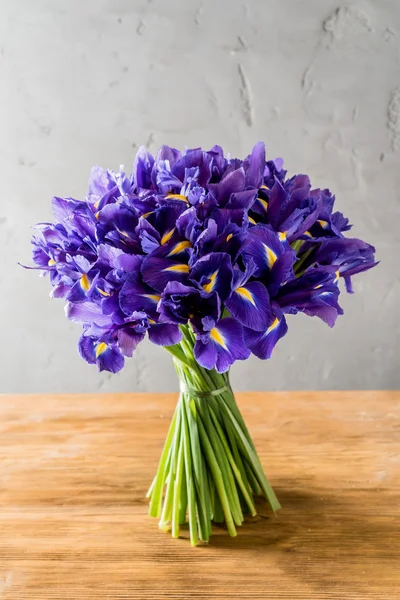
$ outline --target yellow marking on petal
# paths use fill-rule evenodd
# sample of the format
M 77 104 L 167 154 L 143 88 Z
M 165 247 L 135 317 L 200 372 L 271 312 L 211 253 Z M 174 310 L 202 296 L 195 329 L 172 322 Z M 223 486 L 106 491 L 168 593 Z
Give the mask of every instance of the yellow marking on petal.
M 143 218 L 146 218 L 152 214 L 153 214 L 154 211 L 150 211 L 140 216 Z
M 230 240 L 233 236 L 233 234 L 231 233 L 227 236 L 226 241 L 227 242 L 231 241 Z
M 142 294 L 142 296 L 151 300 L 156 303 L 157 303 L 160 301 L 161 297 L 161 295 L 151 294 Z
M 256 221 L 251 217 L 249 215 L 248 219 L 249 223 L 251 223 L 255 225 L 256 225 Z
M 175 194 L 169 193 L 171 194 L 167 194 L 166 198 L 169 199 L 174 199 L 183 201 L 187 203 L 188 203 L 188 200 L 186 196 L 179 194 Z
M 253 296 L 249 290 L 244 287 L 240 287 L 236 289 L 235 292 L 255 306 L 256 305 L 254 300 Z
M 336 275 L 334 282 L 335 283 L 339 280 L 340 274 L 339 270 L 338 269 L 335 273 L 335 277 Z
M 224 339 L 222 335 L 218 329 L 214 327 L 214 328 L 211 329 L 210 334 L 211 339 L 212 339 L 218 344 L 227 350 L 227 347 Z
M 268 267 L 271 269 L 277 259 L 277 256 L 274 251 L 265 244 L 263 244 L 265 251 Z
M 217 270 L 210 276 L 209 277 L 210 282 L 204 285 L 203 284 L 203 288 L 207 293 L 211 293 L 215 286 L 218 273 L 218 270 Z
M 53 259 L 49 259 L 48 264 L 48 266 L 54 266 L 56 263 L 57 262 Z
M 101 288 L 98 287 L 96 288 L 97 290 L 101 295 L 105 297 L 109 297 L 110 295 L 110 293 L 106 292 L 107 291 L 101 289 Z
M 108 348 L 107 344 L 103 342 L 101 342 L 96 347 L 96 349 L 95 353 L 96 357 L 97 358 L 107 350 Z
M 259 202 L 263 207 L 266 212 L 268 208 L 268 202 L 265 200 L 259 197 L 257 197 L 257 199 Z
M 117 228 L 116 229 L 120 235 L 121 235 L 126 238 L 130 238 L 130 234 L 129 234 L 125 231 L 121 230 Z
M 317 220 L 317 221 L 321 226 L 324 230 L 325 229 L 328 227 L 329 227 L 329 223 L 327 221 L 323 220 Z
M 173 235 L 175 231 L 175 228 L 174 228 L 169 231 L 168 231 L 162 236 L 160 244 L 163 245 L 169 241 Z
M 149 324 L 152 325 L 157 324 L 155 323 L 157 322 L 152 319 L 148 319 Z
M 313 237 L 311 233 L 307 230 L 308 231 L 305 231 L 303 235 L 305 235 L 311 238 Z
M 280 322 L 278 318 L 275 318 L 275 319 L 271 325 L 267 330 L 265 335 L 267 335 L 275 329 L 276 329 Z
M 80 284 L 83 290 L 86 292 L 90 289 L 90 282 L 88 277 L 87 274 L 83 274 L 80 280 Z
M 315 285 L 314 290 L 315 290 L 319 289 L 324 286 L 322 285 L 324 284 L 320 284 L 316 286 Z
M 192 245 L 189 241 L 183 241 L 178 243 L 175 246 L 167 256 L 168 257 L 178 254 L 184 250 L 193 246 Z
M 260 189 L 268 189 L 269 191 L 269 187 L 266 185 L 264 184 L 260 186 Z
M 99 200 L 95 202 L 93 206 L 95 207 L 93 208 L 97 209 L 99 206 L 100 200 Z
M 99 211 L 95 213 L 95 217 L 98 221 L 100 213 L 102 211 Z
M 170 267 L 168 267 L 163 271 L 177 272 L 184 273 L 188 273 L 189 271 L 189 266 L 185 264 L 178 264 Z
M 278 232 L 278 237 L 280 241 L 282 241 L 286 240 L 287 236 L 286 232 Z

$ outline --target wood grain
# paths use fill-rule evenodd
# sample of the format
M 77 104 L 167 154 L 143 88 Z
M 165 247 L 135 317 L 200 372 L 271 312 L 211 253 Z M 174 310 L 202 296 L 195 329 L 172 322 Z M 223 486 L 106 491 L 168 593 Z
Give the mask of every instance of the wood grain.
M 283 506 L 276 518 L 261 509 L 261 516 L 248 520 L 233 540 L 218 526 L 210 544 L 191 549 L 187 539 L 174 540 L 159 531 L 156 521 L 147 517 L 146 491 L 153 475 L 176 400 L 174 395 L 116 395 L 0 396 L 0 545 L 0 599 L 5 600 L 79 600 L 248 599 L 328 600 L 400 599 L 400 393 L 396 392 L 238 393 L 238 401 L 259 452 L 263 464 Z

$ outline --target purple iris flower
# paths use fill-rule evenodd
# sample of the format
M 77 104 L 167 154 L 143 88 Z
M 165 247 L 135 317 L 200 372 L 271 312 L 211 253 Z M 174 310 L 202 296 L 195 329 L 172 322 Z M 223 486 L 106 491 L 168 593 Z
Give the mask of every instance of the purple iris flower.
M 351 281 L 351 276 L 370 269 L 378 264 L 374 258 L 375 248 L 369 244 L 359 239 L 353 238 L 345 238 L 341 236 L 334 239 L 327 239 L 318 244 L 311 240 L 307 245 L 310 251 L 302 266 L 307 267 L 313 265 L 318 265 L 330 268 L 336 272 L 336 277 L 342 276 L 345 280 L 346 288 L 349 293 L 353 293 Z
M 296 240 L 302 235 L 317 221 L 322 203 L 321 195 L 319 190 L 312 191 L 309 178 L 305 175 L 298 175 L 285 182 L 276 181 L 269 194 L 267 214 L 267 222 L 271 225 L 274 230 L 285 234 L 290 243 Z
M 270 297 L 266 286 L 260 281 L 249 281 L 257 268 L 254 262 L 247 265 L 246 270 L 243 272 L 236 266 L 233 273 L 232 292 L 231 296 L 226 300 L 225 305 L 233 317 L 234 317 L 243 325 L 257 331 L 265 331 L 268 327 L 271 321 L 271 314 Z
M 117 372 L 146 335 L 156 344 L 164 346 L 180 344 L 183 327 L 189 327 L 195 339 L 194 355 L 200 366 L 225 372 L 234 361 L 246 359 L 251 352 L 261 358 L 269 358 L 277 341 L 287 333 L 286 315 L 301 312 L 310 316 L 318 316 L 331 327 L 342 312 L 338 302 L 340 277 L 344 278 L 347 290 L 352 292 L 351 277 L 376 265 L 373 247 L 365 242 L 344 236 L 350 228 L 348 219 L 335 209 L 335 196 L 327 189 L 312 189 L 308 176 L 300 174 L 287 179 L 282 159 L 267 159 L 264 143 L 258 143 L 244 160 L 225 155 L 221 146 L 214 146 L 208 151 L 196 147 L 183 152 L 165 145 L 153 156 L 143 147 L 138 150 L 131 174 L 92 167 L 86 200 L 53 197 L 53 222 L 38 224 L 32 241 L 34 268 L 50 278 L 51 296 L 65 299 L 67 318 L 82 325 L 83 332 L 78 345 L 81 357 L 101 370 Z
M 256 331 L 247 327 L 244 328 L 244 338 L 246 346 L 250 349 L 253 354 L 259 358 L 264 359 L 269 359 L 277 342 L 287 333 L 288 328 L 287 323 L 282 310 L 280 309 L 279 304 L 272 302 L 271 307 L 271 317 L 267 327 L 262 331 Z
M 215 321 L 219 320 L 221 309 L 221 301 L 216 291 L 209 293 L 200 287 L 196 287 L 184 285 L 178 282 L 169 282 L 166 287 L 158 306 L 161 322 L 183 324 L 190 322 L 193 329 L 196 333 L 203 333 L 210 317 Z
M 192 267 L 189 276 L 191 280 L 198 283 L 207 294 L 216 292 L 222 301 L 226 300 L 231 294 L 231 289 L 233 274 L 231 259 L 228 254 L 221 252 L 214 252 L 198 259 Z
M 249 230 L 243 248 L 243 258 L 246 264 L 250 262 L 255 265 L 255 269 L 254 276 L 265 283 L 272 298 L 276 294 L 279 289 L 293 273 L 293 266 L 296 260 L 296 254 L 287 242 L 285 234 L 274 231 L 269 225 L 256 225 Z
M 323 268 L 310 268 L 307 272 L 298 278 L 294 278 L 287 282 L 285 286 L 281 287 L 275 299 L 283 311 L 287 313 L 294 314 L 298 312 L 303 312 L 310 316 L 318 316 L 327 324 L 332 328 L 335 323 L 337 316 L 344 313 L 338 303 L 339 289 L 335 274 Z
M 196 343 L 194 347 L 194 355 L 199 364 L 207 369 L 211 369 L 215 368 L 220 373 L 226 372 L 233 363 L 237 360 L 246 360 L 250 355 L 250 351 L 246 346 L 244 340 L 243 328 L 238 321 L 230 317 L 224 318 L 215 323 L 213 319 L 208 316 L 208 323 L 204 323 L 206 331 L 202 334 L 198 334 Z

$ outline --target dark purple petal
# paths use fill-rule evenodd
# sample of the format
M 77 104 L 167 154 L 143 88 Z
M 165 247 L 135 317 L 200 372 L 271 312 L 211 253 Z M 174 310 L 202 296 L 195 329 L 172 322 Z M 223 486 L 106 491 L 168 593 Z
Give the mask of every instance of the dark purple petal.
M 243 168 L 238 169 L 233 171 L 226 175 L 219 184 L 210 184 L 209 188 L 218 202 L 219 206 L 224 207 L 230 198 L 231 194 L 243 191 L 245 187 L 245 174 Z
M 199 365 L 206 369 L 211 370 L 215 367 L 217 359 L 218 353 L 217 349 L 217 345 L 211 341 L 207 343 L 203 342 L 199 337 L 195 343 L 194 350 L 194 355 Z
M 192 268 L 190 274 L 190 279 L 198 282 L 207 293 L 217 292 L 223 302 L 231 293 L 232 275 L 232 269 L 231 258 L 227 253 L 215 252 L 199 259 Z
M 133 175 L 135 186 L 138 188 L 151 188 L 152 183 L 151 178 L 151 174 L 154 162 L 153 156 L 148 152 L 146 150 L 144 146 L 139 148 L 136 156 L 133 167 Z
M 257 196 L 257 189 L 253 188 L 252 189 L 246 190 L 232 194 L 229 200 L 224 208 L 233 210 L 238 209 L 243 209 L 248 210 L 253 204 Z
M 133 270 L 128 277 L 121 290 L 119 296 L 119 302 L 121 309 L 126 315 L 130 315 L 136 311 L 143 311 L 150 315 L 154 315 L 156 312 L 158 302 L 160 301 L 161 295 L 145 283 L 142 279 L 142 275 L 140 270 Z M 138 266 L 140 269 L 140 262 L 138 260 Z
M 266 281 L 266 283 L 270 296 L 273 297 L 277 294 L 279 289 L 293 274 L 293 266 L 296 260 L 296 253 L 290 248 L 284 251 L 276 260 Z
M 333 212 L 331 220 L 332 226 L 337 233 L 342 233 L 340 232 L 351 230 L 352 226 L 353 225 L 349 224 L 349 219 L 345 217 L 344 216 L 341 212 L 338 211 L 334 213 Z
M 176 202 L 173 204 L 165 205 L 156 211 L 154 217 L 149 217 L 150 222 L 154 225 L 155 229 L 160 233 L 160 244 L 162 245 L 171 239 L 172 235 L 176 232 L 176 223 L 181 214 L 187 210 L 187 205 L 182 202 Z
M 285 284 L 280 290 L 276 298 L 276 301 L 284 312 L 294 314 L 300 311 L 310 316 L 318 316 L 332 328 L 338 315 L 344 313 L 338 303 L 339 289 L 336 282 L 336 278 L 335 274 L 325 269 L 311 269 L 303 275 Z
M 287 332 L 288 329 L 286 321 L 281 311 L 274 309 L 275 314 L 272 321 L 268 327 L 264 332 L 253 331 L 252 329 L 244 328 L 244 335 L 245 343 L 254 355 L 261 359 L 269 359 L 276 344 Z
M 93 270 L 89 273 L 84 273 L 75 283 L 66 295 L 66 299 L 72 302 L 82 302 L 85 300 L 90 298 L 95 290 L 99 277 L 99 270 Z
M 95 349 L 96 363 L 100 372 L 104 370 L 114 373 L 118 372 L 123 368 L 124 364 L 124 358 L 121 353 L 119 349 L 115 346 L 109 346 L 103 342 L 97 344 Z
M 278 234 L 267 226 L 263 225 L 255 225 L 248 233 L 244 247 L 243 256 L 245 261 L 252 259 L 257 267 L 255 274 L 256 277 L 263 277 L 269 273 L 280 256 L 287 250 L 279 239 Z
M 182 333 L 177 325 L 170 324 L 164 323 L 155 323 L 150 326 L 148 333 L 150 341 L 158 345 L 163 346 L 167 346 L 174 345 L 180 342 L 182 338 Z
M 196 180 L 200 186 L 205 187 L 209 182 L 211 175 L 211 164 L 212 158 L 200 148 L 187 150 L 183 156 L 175 163 L 172 170 L 175 176 L 182 181 L 185 179 L 186 170 L 197 168 Z
M 263 142 L 258 142 L 253 148 L 252 152 L 248 159 L 248 166 L 246 172 L 246 186 L 250 187 L 259 188 L 262 184 L 265 166 L 265 160 L 266 156 L 265 151 L 265 146 Z
M 78 344 L 78 350 L 81 356 L 84 360 L 90 364 L 96 364 L 95 347 L 95 343 L 93 338 L 83 334 L 80 338 Z
M 171 171 L 171 166 L 169 160 L 165 159 L 167 160 L 162 160 L 157 163 L 156 172 L 156 183 L 157 187 L 162 193 L 166 193 L 172 190 L 180 190 L 183 182 L 174 175 Z
M 157 165 L 160 161 L 167 160 L 172 167 L 181 157 L 180 151 L 167 145 L 162 145 L 157 152 L 156 161 Z
M 188 279 L 189 267 L 186 263 L 166 258 L 159 258 L 149 255 L 144 260 L 142 266 L 142 273 L 143 279 L 150 287 L 159 292 L 163 292 L 166 286 L 169 281 L 178 281 L 185 283 Z
M 224 303 L 230 312 L 242 325 L 258 331 L 262 331 L 266 329 L 271 320 L 272 315 L 271 310 L 269 296 L 267 289 L 261 282 L 256 281 L 248 283 L 243 286 L 236 288 L 229 299 Z
M 217 226 L 217 231 L 219 235 L 224 232 L 228 226 L 233 224 L 242 229 L 246 219 L 246 210 L 242 208 L 234 208 L 236 209 L 228 208 L 215 208 L 211 213 L 210 218 L 215 222 Z
M 81 337 L 78 344 L 78 349 L 81 356 L 85 360 L 90 364 L 97 364 L 99 371 L 105 370 L 114 373 L 116 373 L 122 369 L 124 365 L 124 359 L 119 350 L 115 345 L 110 345 L 104 342 L 98 340 L 93 337 L 84 334 Z
M 200 234 L 202 230 L 202 222 L 198 219 L 196 210 L 193 206 L 182 213 L 178 218 L 176 222 L 176 227 L 179 235 L 188 240 L 193 244 L 195 243 Z
M 132 357 L 134 351 L 139 343 L 144 339 L 145 335 L 144 333 L 138 333 L 134 327 L 124 327 L 119 330 L 117 334 L 118 338 L 118 345 L 123 355 L 128 357 Z
M 280 218 L 282 209 L 286 204 L 286 200 L 287 196 L 285 190 L 283 186 L 279 180 L 275 180 L 275 184 L 273 186 L 269 196 L 268 209 L 268 215 L 269 221 L 273 227 L 277 230 L 279 230 Z
M 127 253 L 122 253 L 115 258 L 115 267 L 123 270 L 128 273 L 140 271 L 143 258 L 142 256 L 126 254 Z
M 98 219 L 100 227 L 98 229 L 100 238 L 106 238 L 115 240 L 120 242 L 122 248 L 127 247 L 138 250 L 139 248 L 139 242 L 135 231 L 138 221 L 136 214 L 132 211 L 117 204 L 108 204 L 99 212 Z M 114 236 L 110 237 L 111 233 Z
M 227 371 L 232 363 L 238 360 L 244 360 L 250 355 L 250 351 L 245 347 L 243 336 L 243 329 L 240 323 L 230 317 L 221 319 L 207 334 L 198 336 L 194 349 L 195 357 L 199 364 L 205 368 L 211 369 L 215 366 L 218 372 L 222 373 Z
M 253 260 L 249 259 L 246 263 L 244 272 L 236 264 L 234 267 L 233 272 L 232 289 L 235 289 L 246 284 L 249 280 L 254 274 L 256 272 L 257 268 Z
M 204 328 L 203 323 L 203 318 L 206 317 L 212 318 L 214 322 L 218 320 L 220 312 L 220 303 L 218 295 L 214 292 L 210 294 L 201 289 L 191 286 L 187 286 L 177 282 L 169 282 L 166 287 L 161 300 L 158 306 L 161 321 L 178 324 L 185 324 L 190 320 L 193 327 L 196 332 L 202 332 Z
M 115 267 L 120 256 L 124 255 L 122 250 L 114 247 L 107 244 L 99 244 L 97 249 L 98 259 L 97 264 L 105 265 L 107 267 Z

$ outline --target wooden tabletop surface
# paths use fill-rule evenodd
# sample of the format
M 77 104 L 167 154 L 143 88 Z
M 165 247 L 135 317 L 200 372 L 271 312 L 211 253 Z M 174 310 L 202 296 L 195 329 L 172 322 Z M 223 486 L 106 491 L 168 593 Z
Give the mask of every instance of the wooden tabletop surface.
M 276 518 L 261 506 L 261 515 L 246 522 L 233 540 L 222 527 L 216 527 L 210 544 L 192 548 L 186 538 L 175 540 L 158 530 L 157 521 L 148 517 L 145 494 L 153 475 L 176 400 L 176 395 L 0 395 L 0 600 L 81 600 L 246 599 L 331 600 L 400 599 L 400 392 L 240 393 L 236 395 L 268 476 L 283 506 Z

